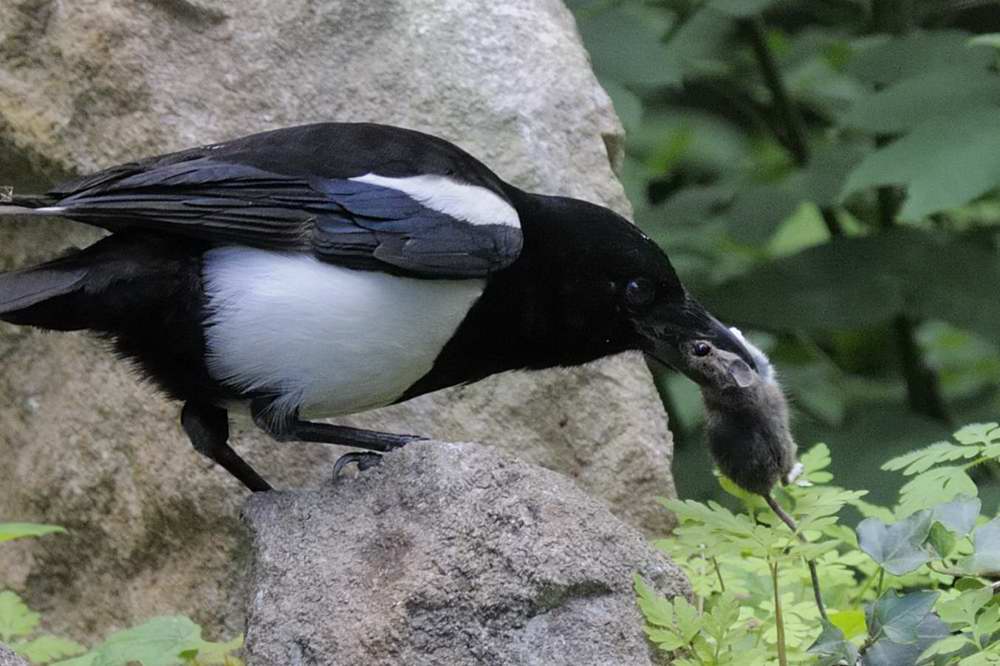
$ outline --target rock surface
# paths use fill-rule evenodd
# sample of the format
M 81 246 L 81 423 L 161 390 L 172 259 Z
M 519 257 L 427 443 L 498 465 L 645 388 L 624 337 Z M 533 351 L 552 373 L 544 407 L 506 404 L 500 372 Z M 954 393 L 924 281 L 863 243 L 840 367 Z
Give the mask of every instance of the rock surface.
M 30 191 L 62 177 L 141 156 L 278 126 L 318 120 L 375 120 L 418 128 L 454 140 L 520 186 L 595 200 L 627 212 L 627 203 L 608 163 L 620 158 L 622 130 L 591 72 L 569 13 L 558 0 L 385 0 L 369 3 L 340 0 L 144 0 L 140 2 L 6 0 L 0 16 L 0 182 Z M 0 325 L 0 517 L 63 524 L 71 533 L 0 548 L 0 584 L 15 588 L 45 613 L 54 630 L 88 640 L 157 613 L 189 613 L 215 636 L 242 631 L 242 602 L 232 590 L 244 554 L 236 513 L 244 494 L 236 483 L 192 452 L 177 423 L 177 406 L 162 399 L 86 335 L 46 334 Z M 516 451 L 522 458 L 572 475 L 585 490 L 605 499 L 617 515 L 654 533 L 668 528 L 666 513 L 652 500 L 671 493 L 669 432 L 647 371 L 637 356 L 608 359 L 585 369 L 504 376 L 350 419 L 353 425 L 483 442 Z M 297 444 L 276 445 L 257 435 L 237 435 L 236 445 L 278 488 L 316 485 L 327 475 L 339 450 Z M 96 231 L 57 221 L 4 221 L 0 226 L 0 271 L 50 257 L 68 244 L 82 245 L 99 237 Z
M 16 654 L 5 645 L 0 644 L 0 666 L 29 666 L 28 662 Z
M 479 445 L 430 442 L 411 445 L 386 457 L 380 467 L 314 490 L 267 493 L 249 499 L 244 514 L 252 533 L 252 561 L 246 648 L 249 666 L 364 664 L 371 666 L 404 664 L 592 666 L 654 664 L 631 587 L 635 571 L 670 596 L 691 593 L 678 568 L 650 547 L 641 533 L 627 526 L 564 477 Z

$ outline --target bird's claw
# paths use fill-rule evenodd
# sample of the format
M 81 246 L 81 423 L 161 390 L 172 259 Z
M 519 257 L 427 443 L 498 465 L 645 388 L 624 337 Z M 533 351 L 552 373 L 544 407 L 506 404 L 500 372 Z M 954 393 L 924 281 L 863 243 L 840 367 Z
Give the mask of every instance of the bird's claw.
M 339 477 L 344 468 L 351 464 L 356 464 L 360 473 L 381 464 L 382 455 L 372 452 L 351 452 L 341 456 L 336 462 L 333 471 L 333 476 L 335 479 Z

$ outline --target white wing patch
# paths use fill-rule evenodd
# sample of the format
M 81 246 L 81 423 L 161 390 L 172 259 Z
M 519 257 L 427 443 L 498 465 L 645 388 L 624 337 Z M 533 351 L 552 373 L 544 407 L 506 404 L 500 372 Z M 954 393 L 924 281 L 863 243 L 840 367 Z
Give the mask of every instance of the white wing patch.
M 213 377 L 245 391 L 260 390 L 278 393 L 274 407 L 279 416 L 298 409 L 303 417 L 336 416 L 390 404 L 432 368 L 433 362 L 483 291 L 484 279 L 425 280 L 350 269 L 320 261 L 309 255 L 279 253 L 243 247 L 223 247 L 207 252 L 203 271 L 208 310 L 206 333 L 209 371 Z
M 423 175 L 398 178 L 381 176 L 373 173 L 349 179 L 356 181 L 401 191 L 428 208 L 474 225 L 502 225 L 520 228 L 520 222 L 516 210 L 506 201 L 494 192 L 483 187 L 461 183 L 445 176 L 435 175 Z

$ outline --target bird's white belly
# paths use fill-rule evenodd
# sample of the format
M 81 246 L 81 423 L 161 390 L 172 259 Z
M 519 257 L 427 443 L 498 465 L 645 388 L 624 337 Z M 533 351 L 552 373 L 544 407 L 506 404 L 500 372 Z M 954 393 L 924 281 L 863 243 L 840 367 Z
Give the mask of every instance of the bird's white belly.
M 265 391 L 278 395 L 274 408 L 281 414 L 298 409 L 303 417 L 335 416 L 390 404 L 432 368 L 434 361 L 483 290 L 483 279 L 429 280 L 394 276 L 375 271 L 355 270 L 325 263 L 307 255 L 272 252 L 244 247 L 222 247 L 205 254 L 203 274 L 207 304 L 206 339 L 209 370 L 213 378 L 244 391 Z

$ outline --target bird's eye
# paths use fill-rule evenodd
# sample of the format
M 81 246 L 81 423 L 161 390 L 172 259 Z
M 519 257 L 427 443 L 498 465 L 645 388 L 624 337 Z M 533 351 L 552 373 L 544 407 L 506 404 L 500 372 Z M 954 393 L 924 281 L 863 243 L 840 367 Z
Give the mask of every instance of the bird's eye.
M 702 357 L 707 356 L 711 350 L 711 348 L 709 344 L 705 342 L 698 342 L 694 344 L 693 349 L 694 356 Z
M 656 292 L 653 283 L 649 280 L 645 278 L 636 278 L 628 282 L 625 288 L 624 295 L 627 304 L 632 307 L 642 307 L 650 305 L 655 299 Z

